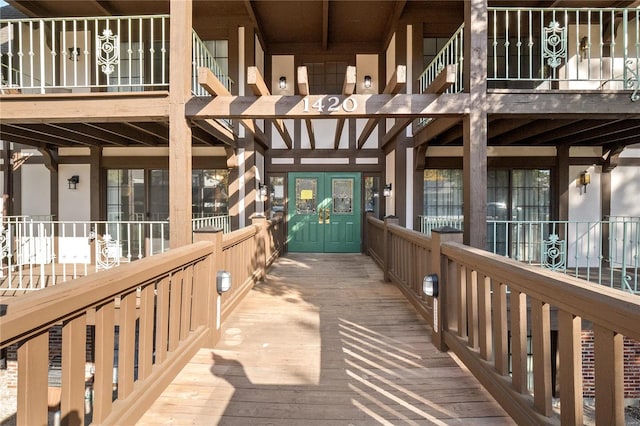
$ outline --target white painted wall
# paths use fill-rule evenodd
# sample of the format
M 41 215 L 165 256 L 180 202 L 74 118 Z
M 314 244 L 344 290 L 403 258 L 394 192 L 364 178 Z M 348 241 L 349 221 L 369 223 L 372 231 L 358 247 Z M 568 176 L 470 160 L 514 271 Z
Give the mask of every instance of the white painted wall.
M 355 92 L 358 94 L 376 94 L 387 85 L 385 82 L 380 81 L 378 69 L 378 54 L 356 54 L 356 85 Z M 364 88 L 364 77 L 367 75 L 371 76 L 372 80 L 372 84 L 370 88 Z
M 50 172 L 43 164 L 25 164 L 20 167 L 22 192 L 21 197 L 21 214 L 24 215 L 34 216 L 51 215 L 51 197 Z
M 294 55 L 272 55 L 271 93 L 274 95 L 286 95 L 290 96 L 295 94 L 296 78 L 295 80 Z M 279 80 L 283 75 L 286 79 L 287 86 L 284 90 L 279 88 Z
M 58 218 L 62 221 L 90 221 L 90 164 L 59 164 L 58 169 Z M 76 190 L 68 189 L 68 184 L 67 179 L 74 175 L 79 175 L 79 182 Z
M 385 167 L 386 181 L 382 183 L 383 188 L 386 184 L 391 183 L 392 185 L 392 193 L 390 197 L 386 197 L 385 200 L 386 215 L 388 216 L 395 215 L 395 196 L 397 188 L 395 182 L 395 150 L 386 155 L 386 163 Z
M 370 134 L 362 148 L 363 149 L 377 149 L 379 140 L 378 135 L 378 127 L 376 126 Z M 356 119 L 356 139 L 358 139 L 361 134 L 363 129 L 369 120 L 366 119 Z
M 256 34 L 255 39 L 255 62 L 256 66 L 262 75 L 264 76 L 264 66 L 265 56 L 264 51 L 260 43 L 258 36 Z
M 570 181 L 568 190 L 569 196 L 569 214 L 568 218 L 570 222 L 582 222 L 578 225 L 569 226 L 567 252 L 567 267 L 576 267 L 576 254 L 578 258 L 578 266 L 598 266 L 600 250 L 599 248 L 600 234 L 597 224 L 601 219 L 601 193 L 600 188 L 601 166 L 586 167 L 582 166 L 570 166 L 569 171 Z M 585 171 L 590 174 L 591 183 L 584 188 L 579 184 L 580 174 Z M 590 238 L 582 238 L 589 233 Z
M 617 166 L 611 173 L 611 216 L 625 216 L 640 217 L 640 202 L 638 199 L 640 192 L 640 167 L 636 166 Z M 640 145 L 636 145 L 628 147 L 620 154 L 620 158 L 640 158 Z
M 318 119 L 312 121 L 316 149 L 334 149 L 334 142 L 336 127 L 339 120 L 331 119 Z M 349 141 L 349 121 L 346 121 L 343 127 L 340 139 L 339 149 L 348 149 Z M 301 125 L 301 148 L 310 149 L 310 140 L 306 124 L 302 120 Z
M 396 67 L 396 48 L 395 44 L 396 42 L 396 37 L 395 32 L 388 46 L 386 52 L 386 69 L 385 88 L 386 86 L 386 82 L 390 77 L 393 73 Z M 393 126 L 395 119 L 386 119 L 387 124 L 387 128 L 391 128 Z

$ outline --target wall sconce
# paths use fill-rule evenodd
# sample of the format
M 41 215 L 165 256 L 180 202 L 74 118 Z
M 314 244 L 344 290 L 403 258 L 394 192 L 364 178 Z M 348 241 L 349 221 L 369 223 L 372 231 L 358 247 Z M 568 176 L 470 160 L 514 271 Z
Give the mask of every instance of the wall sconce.
M 287 83 L 286 78 L 285 76 L 281 76 L 279 79 L 279 87 L 282 91 L 283 90 L 287 88 Z
M 582 171 L 579 177 L 580 193 L 582 194 L 584 189 L 584 193 L 586 193 L 586 189 L 588 184 L 590 184 L 590 175 L 588 171 Z
M 365 75 L 364 78 L 364 88 L 368 89 L 371 88 L 372 84 L 372 79 L 370 75 Z
M 79 59 L 80 54 L 81 50 L 79 47 L 70 47 L 69 49 L 68 47 L 69 55 L 69 60 L 74 61 L 78 61 Z
M 383 196 L 386 197 L 390 197 L 391 195 L 392 189 L 392 185 L 393 184 L 389 183 L 385 185 L 383 191 Z
M 260 196 L 265 197 L 268 195 L 268 186 L 263 184 L 258 184 Z
M 79 182 L 79 176 L 77 175 L 72 175 L 68 180 L 68 189 L 73 189 L 73 190 L 77 189 L 77 185 Z
M 216 283 L 217 293 L 221 294 L 228 291 L 231 287 L 231 273 L 222 270 L 217 272 L 216 277 Z
M 423 277 L 423 292 L 426 296 L 433 297 L 438 297 L 438 276 L 435 274 L 431 274 Z
M 580 39 L 579 46 L 579 52 L 580 56 L 579 56 L 581 61 L 585 59 L 587 59 L 589 50 L 589 41 L 587 36 L 585 36 Z

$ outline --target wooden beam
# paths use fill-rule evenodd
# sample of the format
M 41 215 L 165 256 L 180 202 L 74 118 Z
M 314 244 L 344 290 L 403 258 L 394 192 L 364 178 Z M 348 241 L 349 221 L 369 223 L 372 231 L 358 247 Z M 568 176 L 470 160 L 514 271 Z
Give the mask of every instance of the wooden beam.
M 149 146 L 158 146 L 158 138 L 145 132 L 129 127 L 122 123 L 85 123 L 86 126 L 112 135 L 124 137 L 133 142 Z
M 406 81 L 406 66 L 399 64 L 388 82 L 382 94 L 390 94 L 397 95 L 405 87 Z M 365 125 L 358 139 L 358 149 L 362 148 L 378 123 L 380 119 L 378 118 L 371 118 Z
M 270 96 L 271 94 L 259 71 L 256 66 L 250 66 L 247 71 L 247 82 L 255 96 Z M 282 119 L 276 118 L 273 121 L 275 127 L 282 137 L 286 145 L 291 149 L 292 145 L 292 140 Z
M 250 19 L 255 28 L 256 33 L 259 41 L 263 49 L 266 49 L 267 45 L 264 38 L 264 32 L 262 29 L 262 23 L 258 19 L 252 4 L 251 0 L 244 0 L 244 4 Z
M 453 85 L 456 83 L 457 69 L 457 65 L 451 64 L 445 67 L 436 77 L 426 89 L 424 93 L 433 93 L 442 94 Z
M 123 146 L 128 146 L 132 140 L 128 138 L 98 129 L 87 125 L 69 123 L 67 124 L 49 124 L 50 127 L 59 129 L 64 134 L 77 134 L 83 137 L 89 137 L 99 141 L 103 144 L 111 144 Z
M 65 141 L 68 143 L 72 143 L 87 146 L 95 146 L 100 145 L 101 141 L 96 140 L 88 136 L 82 137 L 76 134 L 52 127 L 45 124 L 27 124 L 25 125 L 14 125 L 14 129 L 20 129 L 25 132 L 30 132 L 40 135 L 53 140 Z M 25 133 L 24 136 L 29 137 L 28 133 Z
M 342 95 L 347 96 L 352 95 L 355 89 L 357 78 L 356 67 L 352 66 L 348 66 L 346 70 L 343 84 Z M 345 123 L 345 119 L 341 117 L 338 121 L 334 138 L 334 148 L 338 149 L 340 144 L 341 136 Z
M 206 132 L 220 140 L 223 143 L 231 147 L 236 148 L 237 144 L 236 135 L 228 128 L 224 126 L 217 121 L 213 119 L 207 119 L 203 120 L 192 121 L 194 124 Z
M 406 0 L 397 0 L 394 5 L 394 9 L 390 19 L 387 22 L 387 24 L 383 33 L 383 43 L 381 47 L 382 52 L 386 50 L 391 39 L 396 30 L 398 22 L 406 4 Z
M 30 132 L 15 128 L 11 126 L 3 126 L 1 132 L 3 141 L 18 143 L 29 146 L 37 147 L 54 145 L 55 146 L 72 146 L 73 144 L 68 141 L 53 140 L 40 135 L 35 135 Z
M 310 94 L 309 89 L 308 75 L 308 71 L 306 66 L 299 66 L 297 69 L 297 77 L 298 91 L 300 96 L 307 96 Z
M 402 132 L 413 120 L 411 117 L 407 119 L 403 118 L 401 119 L 397 119 L 395 123 L 389 131 L 383 136 L 380 148 L 383 149 L 398 136 L 398 134 Z
M 610 125 L 600 126 L 597 130 L 592 128 L 582 136 L 571 136 L 571 135 L 553 140 L 554 144 L 565 144 L 575 142 L 577 138 L 581 142 L 588 141 L 593 139 L 602 138 L 610 140 L 616 139 L 618 137 L 628 135 L 640 135 L 640 120 L 623 120 L 619 121 L 613 122 Z
M 267 96 L 271 94 L 260 72 L 256 66 L 249 66 L 247 69 L 247 84 L 251 89 L 255 97 L 256 96 Z
M 631 102 L 629 93 L 621 92 L 609 92 L 605 93 L 595 92 L 572 93 L 568 92 L 546 92 L 544 93 L 487 93 L 486 100 L 488 114 L 495 114 L 497 119 L 518 116 L 532 118 L 555 118 L 582 119 L 586 113 L 593 119 L 613 118 L 611 119 L 632 118 L 640 117 L 640 102 Z
M 323 50 L 328 50 L 328 44 L 329 22 L 329 0 L 323 0 L 322 3 L 322 46 Z
M 305 122 L 306 127 L 309 139 L 311 149 L 315 149 L 316 145 L 315 142 L 315 138 L 312 120 L 310 119 L 306 119 Z
M 535 136 L 546 132 L 550 132 L 556 129 L 571 125 L 575 121 L 569 120 L 559 120 L 549 120 L 537 126 L 531 126 L 527 129 L 527 133 L 525 135 L 521 130 L 517 129 L 497 137 L 495 141 L 497 145 L 509 145 L 515 142 L 519 142 L 525 137 L 535 139 Z
M 231 94 L 226 87 L 215 75 L 209 68 L 205 67 L 198 67 L 198 84 L 204 88 L 210 95 L 215 96 L 231 96 Z
M 186 106 L 188 118 L 199 120 L 207 118 L 221 118 L 240 119 L 244 118 L 263 119 L 284 118 L 291 119 L 322 118 L 368 118 L 372 116 L 378 118 L 407 117 L 459 117 L 469 112 L 469 94 L 461 93 L 454 96 L 442 96 L 430 94 L 415 95 L 411 94 L 389 95 L 351 95 L 347 103 L 349 111 L 339 108 L 330 111 L 326 108 L 321 111 L 311 107 L 316 102 L 320 100 L 326 101 L 327 95 L 310 95 L 306 97 L 296 96 L 271 96 L 251 97 L 229 96 L 209 98 L 201 98 L 195 97 L 188 101 Z M 341 95 L 336 97 L 339 106 L 345 101 L 346 97 Z M 305 108 L 306 101 L 307 98 L 309 107 Z
M 427 143 L 434 138 L 453 127 L 461 122 L 461 118 L 438 118 L 421 127 L 418 132 L 413 134 L 414 140 L 414 146 L 417 147 Z
M 38 150 L 42 155 L 45 167 L 52 173 L 57 173 L 58 169 L 58 156 L 57 151 L 53 151 L 50 147 L 38 147 Z
M 154 136 L 160 140 L 168 143 L 169 134 L 168 136 L 168 126 L 164 123 L 133 123 L 129 122 L 127 123 L 123 123 L 127 126 L 137 130 L 148 134 Z
M 169 104 L 167 92 L 111 93 L 88 94 L 6 95 L 0 96 L 2 104 L 0 111 L 0 123 L 74 123 L 81 122 L 166 121 L 169 115 Z

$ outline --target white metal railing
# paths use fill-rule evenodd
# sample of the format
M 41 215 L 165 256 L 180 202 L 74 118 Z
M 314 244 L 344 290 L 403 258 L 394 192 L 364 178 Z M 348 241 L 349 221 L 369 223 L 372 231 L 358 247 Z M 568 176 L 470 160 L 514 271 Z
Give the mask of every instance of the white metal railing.
M 0 20 L 0 32 L 6 34 L 6 44 L 0 57 L 3 64 L 2 85 L 30 93 L 46 93 L 58 91 L 86 91 L 97 88 L 109 91 L 139 91 L 145 88 L 166 88 L 168 84 L 169 15 L 149 15 L 144 16 L 110 17 L 39 18 L 10 20 Z
M 488 70 L 489 87 L 505 88 L 573 89 L 633 90 L 632 100 L 640 99 L 639 89 L 640 61 L 640 8 L 523 8 L 489 7 L 489 47 Z
M 169 250 L 169 221 L 53 221 L 43 215 L 42 217 L 20 216 L 1 216 L 0 241 L 0 289 L 11 290 L 35 290 L 66 281 L 146 257 L 155 255 Z M 230 215 L 219 215 L 192 218 L 192 230 L 204 227 L 214 227 L 222 229 L 224 233 L 231 232 Z
M 541 221 L 487 220 L 487 250 L 516 260 L 543 267 L 601 284 L 640 294 L 640 218 L 626 217 L 610 217 L 603 221 Z M 432 229 L 446 225 L 463 230 L 463 217 L 432 217 L 420 216 L 420 231 L 429 235 Z
M 192 94 L 196 96 L 210 96 L 210 94 L 198 84 L 198 68 L 205 67 L 211 70 L 212 72 L 225 87 L 230 92 L 231 92 L 233 81 L 222 69 L 215 59 L 214 56 L 207 47 L 194 30 L 192 33 L 192 47 L 193 51 L 192 56 Z
M 451 65 L 457 65 L 457 72 L 455 84 L 448 88 L 445 93 L 459 93 L 463 91 L 463 68 L 464 48 L 463 44 L 464 40 L 464 24 L 462 24 L 453 35 L 419 77 L 419 93 L 423 95 L 429 86 L 446 66 Z
M 192 219 L 192 228 L 194 231 L 201 228 L 210 227 L 215 228 L 222 229 L 225 234 L 231 232 L 230 215 L 217 215 L 217 216 L 201 217 Z

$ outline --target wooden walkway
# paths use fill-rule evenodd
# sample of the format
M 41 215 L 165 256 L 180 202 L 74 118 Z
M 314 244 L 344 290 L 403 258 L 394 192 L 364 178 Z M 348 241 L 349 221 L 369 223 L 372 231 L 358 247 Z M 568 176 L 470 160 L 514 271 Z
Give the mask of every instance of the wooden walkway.
M 514 423 L 468 371 L 459 365 L 450 354 L 439 352 L 430 344 L 430 330 L 394 285 L 384 282 L 380 271 L 369 257 L 358 254 L 290 254 L 275 263 L 264 282 L 256 286 L 224 325 L 222 338 L 216 348 L 200 350 L 140 421 L 140 425 L 164 424 L 227 425 L 315 425 L 425 424 L 502 425 Z

